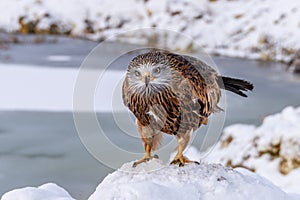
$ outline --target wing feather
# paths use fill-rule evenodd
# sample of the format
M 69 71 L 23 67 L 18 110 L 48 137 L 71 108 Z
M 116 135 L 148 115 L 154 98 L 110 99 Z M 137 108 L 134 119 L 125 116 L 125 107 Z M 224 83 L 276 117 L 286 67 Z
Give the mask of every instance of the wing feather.
M 188 84 L 187 89 L 192 89 L 192 97 L 197 103 L 200 107 L 198 111 L 201 116 L 207 117 L 218 108 L 217 105 L 221 96 L 221 92 L 219 86 L 217 82 L 218 73 L 212 68 L 203 62 L 193 57 L 187 56 L 183 56 L 171 53 L 168 53 L 169 59 L 171 59 L 171 63 L 177 63 L 173 67 L 180 72 L 183 77 L 188 80 Z

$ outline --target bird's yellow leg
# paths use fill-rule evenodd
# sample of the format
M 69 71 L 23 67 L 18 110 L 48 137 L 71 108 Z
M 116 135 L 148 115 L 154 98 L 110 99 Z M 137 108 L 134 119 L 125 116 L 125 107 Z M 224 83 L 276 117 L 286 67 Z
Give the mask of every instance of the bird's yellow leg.
M 133 163 L 133 167 L 135 167 L 139 164 L 144 163 L 142 162 L 146 162 L 152 159 L 153 158 L 158 158 L 158 157 L 157 155 L 151 156 L 150 151 L 151 153 L 151 146 L 147 144 L 145 144 L 145 155 L 139 160 Z
M 173 160 L 170 164 L 175 164 L 179 163 L 179 167 L 183 167 L 185 163 L 191 163 L 200 164 L 200 163 L 196 161 L 192 161 L 187 158 L 183 156 L 183 151 L 184 149 L 181 144 L 178 144 L 178 152 Z

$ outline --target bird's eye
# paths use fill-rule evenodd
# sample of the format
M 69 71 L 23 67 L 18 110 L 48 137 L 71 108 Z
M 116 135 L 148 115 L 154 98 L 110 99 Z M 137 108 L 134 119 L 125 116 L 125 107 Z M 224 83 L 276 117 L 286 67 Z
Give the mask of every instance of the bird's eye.
M 157 74 L 161 73 L 160 72 L 160 67 L 157 67 L 154 72 Z
M 137 77 L 141 76 L 141 73 L 140 72 L 136 70 L 135 73 L 135 74 Z

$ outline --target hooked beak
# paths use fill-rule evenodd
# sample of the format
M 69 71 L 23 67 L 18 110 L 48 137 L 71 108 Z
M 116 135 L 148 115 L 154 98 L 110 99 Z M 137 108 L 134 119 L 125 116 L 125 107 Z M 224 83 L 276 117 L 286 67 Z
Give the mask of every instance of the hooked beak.
M 146 87 L 149 85 L 150 78 L 150 74 L 151 73 L 148 72 L 144 73 L 144 79 Z
M 145 76 L 145 82 L 146 88 L 148 86 L 150 78 L 149 76 Z

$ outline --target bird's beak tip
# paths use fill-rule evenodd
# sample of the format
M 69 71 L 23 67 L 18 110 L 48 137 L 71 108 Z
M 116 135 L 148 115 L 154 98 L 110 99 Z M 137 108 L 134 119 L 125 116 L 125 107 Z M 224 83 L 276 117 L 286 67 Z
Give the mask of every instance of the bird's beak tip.
M 146 71 L 148 72 L 143 73 L 144 80 L 146 87 L 148 87 L 150 80 L 150 72 Z
M 145 76 L 145 84 L 147 88 L 149 84 L 149 77 L 147 76 Z

